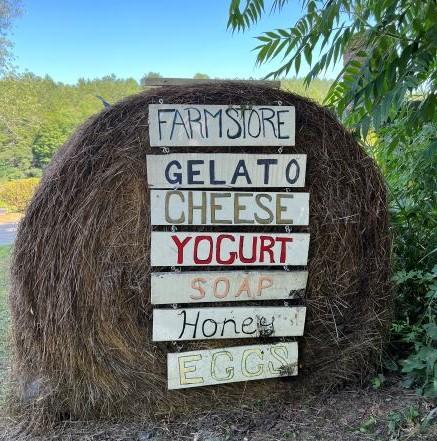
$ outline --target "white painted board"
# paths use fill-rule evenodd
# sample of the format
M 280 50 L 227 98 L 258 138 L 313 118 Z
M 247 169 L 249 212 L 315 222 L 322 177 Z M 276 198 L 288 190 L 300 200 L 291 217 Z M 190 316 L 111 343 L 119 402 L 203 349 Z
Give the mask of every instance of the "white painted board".
M 298 342 L 282 342 L 275 344 L 263 344 L 222 348 L 167 354 L 168 378 L 168 389 L 178 389 L 256 380 L 297 375 L 298 371 Z
M 308 225 L 309 219 L 309 193 L 273 192 L 245 192 L 223 191 L 161 190 L 150 190 L 151 208 L 151 225 L 285 225 Z
M 147 155 L 147 177 L 149 187 L 164 188 L 252 188 L 256 187 L 260 188 L 277 187 L 275 188 L 305 187 L 306 159 L 306 154 L 225 154 L 221 153 L 213 154 L 182 153 L 180 154 L 158 155 Z
M 172 341 L 218 339 L 245 338 L 274 337 L 303 336 L 306 308 L 298 306 L 294 307 L 283 306 L 277 307 L 210 307 L 179 309 L 153 309 L 153 341 Z
M 197 303 L 272 300 L 303 298 L 308 276 L 308 271 L 202 271 L 173 273 L 157 272 L 151 274 L 151 304 Z
M 213 105 L 177 104 L 149 104 L 149 137 L 151 146 L 190 146 L 194 147 L 213 146 L 291 146 L 295 144 L 295 108 L 291 106 L 267 106 Z
M 303 265 L 307 265 L 310 234 L 306 233 L 241 233 L 231 232 L 227 233 L 209 232 L 161 232 L 153 231 L 151 235 L 151 266 L 171 266 L 252 266 Z

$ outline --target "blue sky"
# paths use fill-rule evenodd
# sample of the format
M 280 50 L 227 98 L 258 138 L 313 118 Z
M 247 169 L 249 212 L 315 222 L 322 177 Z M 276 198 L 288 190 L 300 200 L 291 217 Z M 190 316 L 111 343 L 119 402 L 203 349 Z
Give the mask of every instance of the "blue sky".
M 166 77 L 191 77 L 198 72 L 207 73 L 210 77 L 231 78 L 261 78 L 277 65 L 273 64 L 255 68 L 255 53 L 251 51 L 256 44 L 254 37 L 264 31 L 292 25 L 301 13 L 301 3 L 296 0 L 291 0 L 281 15 L 267 15 L 263 21 L 244 34 L 231 32 L 226 29 L 229 0 L 56 0 L 23 0 L 23 15 L 15 21 L 11 38 L 14 43 L 15 64 L 21 71 L 28 70 L 39 75 L 49 74 L 54 80 L 73 83 L 80 77 L 93 78 L 113 73 L 122 78 L 132 77 L 138 80 L 149 71 L 157 72 Z M 303 75 L 307 70 L 307 66 L 303 65 Z

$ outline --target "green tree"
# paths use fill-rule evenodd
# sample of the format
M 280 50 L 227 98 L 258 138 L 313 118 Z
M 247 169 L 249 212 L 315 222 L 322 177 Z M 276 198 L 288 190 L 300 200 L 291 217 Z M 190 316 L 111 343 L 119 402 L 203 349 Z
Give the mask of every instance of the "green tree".
M 281 58 L 279 66 L 268 75 L 272 77 L 281 77 L 288 74 L 293 67 L 298 75 L 303 58 L 311 68 L 305 79 L 307 85 L 330 67 L 342 60 L 343 55 L 352 52 L 352 57 L 346 57 L 343 69 L 331 87 L 325 102 L 332 107 L 348 126 L 360 129 L 365 135 L 371 125 L 375 129 L 383 127 L 387 120 L 394 116 L 405 103 L 406 98 L 410 99 L 420 93 L 420 100 L 414 113 L 409 114 L 405 122 L 410 134 L 421 125 L 434 119 L 436 110 L 437 24 L 437 0 L 302 0 L 304 13 L 292 27 L 268 31 L 257 37 L 259 44 L 256 48 L 258 65 Z M 265 0 L 231 0 L 228 27 L 242 32 L 260 20 L 265 12 Z M 271 0 L 273 11 L 281 11 L 288 2 L 287 0 Z
M 143 87 L 145 85 L 145 81 L 147 80 L 154 79 L 162 78 L 162 76 L 160 73 L 156 72 L 150 71 L 141 78 L 140 83 Z
M 53 125 L 43 125 L 38 131 L 32 143 L 32 149 L 33 165 L 37 168 L 43 168 L 49 163 L 52 157 L 61 145 L 65 142 L 72 130 L 72 127 L 65 125 L 66 126 L 51 124 Z
M 102 110 L 102 102 L 95 96 L 101 96 L 111 103 L 115 103 L 124 97 L 141 91 L 138 82 L 133 79 L 118 79 L 113 75 L 91 80 L 81 79 L 74 85 L 67 85 L 55 82 L 48 76 L 43 78 L 27 73 L 25 74 L 11 74 L 0 79 L 0 179 L 12 179 L 38 175 L 43 167 L 48 163 L 54 153 L 86 118 Z
M 7 36 L 9 30 L 11 26 L 12 21 L 20 12 L 21 1 L 17 0 L 0 0 L 0 74 L 4 72 L 7 68 L 12 56 L 11 51 L 11 43 Z
M 292 27 L 272 30 L 258 36 L 257 64 L 280 61 L 269 77 L 281 77 L 289 74 L 293 68 L 298 74 L 303 59 L 310 67 L 305 79 L 307 85 L 312 84 L 318 76 L 336 63 L 342 62 L 343 68 L 331 86 L 324 102 L 354 131 L 358 140 L 366 146 L 380 165 L 389 186 L 391 223 L 394 234 L 394 252 L 393 265 L 396 290 L 396 318 L 392 326 L 392 341 L 395 345 L 394 355 L 411 385 L 416 384 L 420 393 L 437 397 L 437 267 L 434 262 L 437 250 L 437 125 L 435 121 L 437 72 L 437 0 L 303 0 L 303 14 Z M 265 12 L 265 2 L 261 0 L 231 0 L 229 14 L 228 27 L 237 31 L 244 31 L 260 20 Z M 272 11 L 285 11 L 286 0 L 271 0 Z
M 210 78 L 207 74 L 201 73 L 196 73 L 193 78 L 196 79 L 208 79 Z

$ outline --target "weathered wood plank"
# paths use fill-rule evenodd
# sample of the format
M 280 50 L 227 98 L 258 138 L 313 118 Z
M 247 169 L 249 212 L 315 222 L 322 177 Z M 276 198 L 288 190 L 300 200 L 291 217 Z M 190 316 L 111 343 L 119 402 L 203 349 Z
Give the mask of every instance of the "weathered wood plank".
M 214 271 L 171 273 L 157 272 L 151 274 L 151 304 L 226 302 L 234 301 L 293 299 L 303 297 L 307 282 L 308 271 L 266 271 Z
M 305 187 L 306 161 L 306 154 L 204 154 L 187 153 L 183 154 L 159 155 L 147 155 L 147 164 L 148 186 L 162 188 L 227 188 L 274 187 L 278 188 L 299 187 Z
M 182 309 L 153 309 L 153 341 L 172 341 L 242 338 L 275 337 L 298 336 L 303 335 L 306 307 L 264 307 L 259 306 L 255 307 L 209 307 Z
M 295 144 L 295 108 L 291 106 L 273 106 L 267 105 L 259 106 L 221 105 L 171 104 L 149 104 L 149 131 L 150 145 L 159 147 L 190 146 L 194 147 L 213 146 L 291 146 Z
M 153 231 L 151 237 L 151 266 L 237 266 L 246 265 L 250 266 L 259 265 L 265 266 L 290 265 L 307 265 L 310 233 L 240 233 L 194 232 L 161 232 Z
M 275 344 L 264 344 L 245 346 L 241 346 L 167 354 L 168 368 L 168 389 L 179 389 L 254 380 L 298 375 L 298 346 L 296 342 L 282 342 Z
M 152 225 L 281 225 L 308 225 L 309 219 L 309 193 L 298 193 L 280 192 L 276 193 L 216 191 L 151 190 L 150 194 L 151 206 L 151 219 Z

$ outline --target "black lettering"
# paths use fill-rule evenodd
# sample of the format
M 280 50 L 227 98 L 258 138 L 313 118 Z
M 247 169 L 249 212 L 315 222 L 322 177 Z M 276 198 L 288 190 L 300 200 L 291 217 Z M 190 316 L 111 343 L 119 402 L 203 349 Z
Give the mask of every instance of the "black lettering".
M 272 121 L 275 115 L 275 111 L 271 108 L 263 107 L 264 108 L 260 108 L 262 117 L 262 122 L 263 134 L 264 138 L 266 135 L 265 131 L 266 121 L 271 125 L 273 132 L 274 136 L 277 137 L 275 124 Z M 270 117 L 266 117 L 264 113 L 265 111 L 269 111 L 270 113 Z
M 158 109 L 158 120 L 159 134 L 159 138 L 161 141 L 162 137 L 161 125 L 167 123 L 167 121 L 161 120 L 160 115 L 161 117 L 161 113 L 175 112 L 175 109 Z
M 173 177 L 170 177 L 169 172 L 170 174 L 170 168 L 175 165 L 176 169 L 181 170 L 181 164 L 176 160 L 171 160 L 167 165 L 165 171 L 165 176 L 167 180 L 170 184 L 182 184 L 182 174 L 180 173 L 175 172 L 173 173 Z
M 244 160 L 239 160 L 233 176 L 231 182 L 231 184 L 235 184 L 237 180 L 238 177 L 242 176 L 246 177 L 247 184 L 252 184 L 246 165 Z M 239 170 L 241 169 L 242 171 Z
M 177 315 L 183 315 L 184 319 L 182 330 L 178 338 L 179 339 L 184 335 L 186 326 L 192 326 L 194 327 L 194 331 L 192 337 L 193 339 L 196 338 L 197 327 L 199 319 L 200 312 L 197 313 L 196 319 L 195 323 L 190 323 L 186 321 L 186 312 L 187 311 L 183 310 Z
M 280 120 L 280 114 L 282 113 L 286 113 L 290 112 L 287 110 L 281 110 L 283 111 L 277 111 L 277 117 L 278 135 L 278 139 L 287 139 L 289 138 L 288 134 L 287 136 L 281 136 L 281 126 L 285 124 L 285 122 Z
M 241 136 L 242 129 L 240 124 L 238 120 L 231 116 L 229 112 L 234 111 L 237 115 L 238 117 L 238 112 L 236 109 L 232 108 L 227 108 L 225 112 L 226 112 L 227 116 L 234 121 L 238 128 L 239 129 L 235 132 L 236 133 L 231 135 L 229 129 L 227 129 L 227 137 L 230 139 L 235 139 Z
M 287 164 L 286 171 L 286 179 L 288 183 L 293 184 L 298 180 L 300 172 L 300 168 L 298 162 L 294 159 L 293 159 Z M 290 175 L 291 168 L 293 165 L 295 169 L 294 177 L 292 179 Z
M 186 127 L 183 119 L 179 111 L 177 110 L 175 110 L 173 121 L 172 128 L 170 135 L 170 140 L 174 138 L 173 137 L 174 131 L 176 126 L 183 126 L 184 129 L 186 134 L 187 138 L 189 138 L 189 134 Z M 179 116 L 180 122 L 177 122 L 177 119 Z
M 277 159 L 271 159 L 265 158 L 267 159 L 258 159 L 257 161 L 257 165 L 264 165 L 264 183 L 266 186 L 269 182 L 269 169 L 270 165 L 273 165 L 278 163 Z
M 235 320 L 231 319 L 227 319 L 225 318 L 224 322 L 223 322 L 221 334 L 222 338 L 224 336 L 224 332 L 226 324 L 228 323 L 232 323 L 234 327 L 233 331 L 235 335 L 239 334 L 240 332 L 237 331 L 237 326 Z
M 199 131 L 201 138 L 204 138 L 201 120 L 201 113 L 197 108 L 189 107 L 185 109 L 183 109 L 188 111 L 188 119 L 190 131 L 190 136 L 192 140 L 193 138 L 193 123 L 197 123 L 199 127 Z M 192 118 L 192 114 L 190 113 L 193 111 L 197 112 L 197 116 L 196 118 Z
M 209 135 L 208 130 L 208 120 L 207 115 L 211 116 L 214 120 L 219 114 L 219 120 L 218 118 L 219 126 L 219 136 L 221 139 L 222 135 L 222 109 L 219 110 L 214 114 L 210 112 L 206 109 L 204 109 L 205 130 L 205 135 L 207 139 Z
M 215 177 L 215 162 L 214 160 L 210 160 L 209 162 L 210 176 L 210 183 L 216 185 L 222 185 L 226 183 L 224 180 L 216 180 Z
M 196 176 L 200 175 L 200 170 L 195 170 L 193 169 L 193 165 L 197 165 L 204 164 L 204 160 L 188 160 L 187 163 L 187 183 L 190 184 L 202 184 L 205 182 L 201 181 L 194 181 L 194 176 Z
M 254 320 L 252 317 L 248 317 L 244 319 L 242 323 L 242 332 L 247 335 L 251 335 L 256 333 L 256 327 L 253 331 L 249 332 L 245 330 L 245 328 L 250 326 L 253 324 Z
M 217 330 L 217 326 L 218 326 L 216 321 L 212 319 L 205 319 L 202 325 L 202 330 L 203 336 L 208 338 L 213 336 L 216 334 Z M 211 322 L 214 326 L 214 329 L 212 333 L 208 335 L 205 330 L 205 325 L 207 322 Z
M 245 112 L 246 108 L 242 108 L 240 109 L 241 115 L 242 124 L 243 130 L 243 137 L 245 140 L 246 136 L 246 129 Z
M 258 138 L 261 132 L 261 120 L 259 115 L 257 111 L 256 110 L 252 110 L 249 116 L 248 123 L 248 132 L 250 136 L 254 138 Z M 255 135 L 251 133 L 251 126 L 252 116 L 255 114 L 257 116 L 258 122 L 258 131 Z

